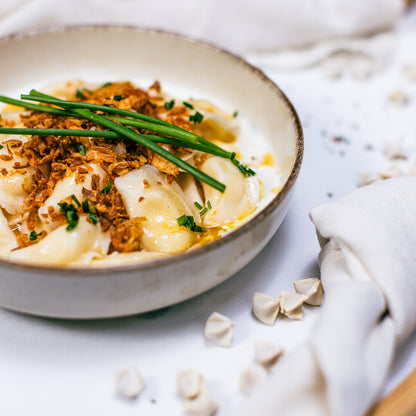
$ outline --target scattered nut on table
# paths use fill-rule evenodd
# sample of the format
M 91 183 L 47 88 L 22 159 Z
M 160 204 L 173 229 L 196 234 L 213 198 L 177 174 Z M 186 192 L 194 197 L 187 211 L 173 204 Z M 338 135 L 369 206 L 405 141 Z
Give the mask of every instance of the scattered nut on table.
M 282 313 L 290 319 L 297 320 L 303 320 L 303 313 L 302 306 L 307 298 L 307 296 L 298 293 L 286 291 L 282 291 L 279 295 L 280 301 L 280 308 Z
M 270 326 L 274 324 L 277 318 L 279 312 L 280 306 L 280 299 L 260 292 L 256 292 L 254 295 L 252 305 L 252 311 L 253 313 L 259 321 Z
M 215 344 L 222 347 L 230 347 L 232 341 L 233 331 L 234 324 L 232 322 L 229 318 L 217 312 L 213 312 L 208 319 L 206 323 L 204 333 L 206 338 Z
M 136 398 L 143 391 L 146 386 L 146 384 L 139 370 L 134 366 L 130 366 L 118 372 L 116 376 L 116 387 L 119 394 L 125 397 L 130 398 Z
M 200 372 L 196 370 L 192 369 L 191 370 L 187 370 L 179 372 L 177 376 L 177 381 L 178 389 L 180 396 L 186 399 L 193 399 L 200 394 L 202 389 L 203 383 L 203 378 Z
M 283 355 L 284 351 L 283 347 L 269 341 L 259 339 L 255 341 L 254 348 L 255 360 L 260 364 L 268 371 L 272 369 L 276 364 L 282 355 Z
M 196 416 L 211 416 L 215 415 L 218 409 L 218 404 L 212 400 L 206 384 L 203 380 L 202 382 L 201 389 L 199 394 L 195 398 L 191 399 L 187 399 L 183 401 L 183 406 L 186 413 Z
M 245 369 L 244 369 L 240 376 L 239 383 L 240 388 L 243 393 L 249 395 L 266 379 L 267 375 L 266 371 L 261 365 L 257 364 L 251 364 Z
M 309 278 L 305 279 L 299 280 L 293 283 L 296 292 L 300 294 L 304 295 L 308 298 L 305 301 L 308 305 L 319 306 L 323 303 L 322 302 L 323 293 L 322 286 L 320 279 L 316 278 Z

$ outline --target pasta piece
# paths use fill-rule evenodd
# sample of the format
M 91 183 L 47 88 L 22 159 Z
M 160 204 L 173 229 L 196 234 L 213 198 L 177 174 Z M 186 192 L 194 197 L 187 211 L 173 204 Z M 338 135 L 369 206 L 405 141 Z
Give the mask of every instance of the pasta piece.
M 202 219 L 206 227 L 217 227 L 229 223 L 234 220 L 239 220 L 244 218 L 254 211 L 258 204 L 260 196 L 258 180 L 254 177 L 247 178 L 243 176 L 238 168 L 232 164 L 230 160 L 214 156 L 208 158 L 201 167 L 201 170 L 226 185 L 226 191 L 222 193 L 206 184 L 202 184 L 206 201 L 211 201 L 212 209 L 207 212 Z
M 304 303 L 314 306 L 321 306 L 322 302 L 323 293 L 322 286 L 320 279 L 316 278 L 305 279 L 299 280 L 294 282 L 294 287 L 296 292 L 308 296 Z
M 267 376 L 266 370 L 261 366 L 257 364 L 251 364 L 241 373 L 239 383 L 240 388 L 243 393 L 247 395 L 251 394 L 266 378 Z
M 230 347 L 232 341 L 233 331 L 234 324 L 232 322 L 229 318 L 217 312 L 213 312 L 208 319 L 206 323 L 204 333 L 206 338 L 215 344 L 222 347 Z
M 176 182 L 168 183 L 166 177 L 153 166 L 146 165 L 138 170 L 134 170 L 123 176 L 117 178 L 114 182 L 115 186 L 122 196 L 129 218 L 140 217 L 147 218 L 142 224 L 143 232 L 141 244 L 145 250 L 171 254 L 183 251 L 190 247 L 194 242 L 196 234 L 183 226 L 179 226 L 177 219 L 183 215 L 193 215 L 196 221 L 198 217 L 191 205 L 187 203 L 186 199 L 180 187 Z
M 56 184 L 52 194 L 38 210 L 38 214 L 42 222 L 46 225 L 48 229 L 55 229 L 60 223 L 51 221 L 48 212 L 48 208 L 52 207 L 59 211 L 58 203 L 67 198 L 73 195 L 81 202 L 84 198 L 82 192 L 82 188 L 91 189 L 92 175 L 94 174 L 100 176 L 100 185 L 102 185 L 103 180 L 106 176 L 106 172 L 102 168 L 94 164 L 89 165 L 94 170 L 90 173 L 86 174 L 85 181 L 81 183 L 77 183 L 76 176 L 77 175 L 73 174 L 64 178 Z
M 27 159 L 15 154 L 11 152 L 7 143 L 9 140 L 18 141 L 24 143 L 28 140 L 25 136 L 15 135 L 0 135 L 2 146 L 3 146 L 0 150 L 0 156 L 2 156 L 1 165 L 2 174 L 0 176 L 0 199 L 3 210 L 4 209 L 10 214 L 16 214 L 22 212 L 24 207 L 24 200 L 28 197 L 28 192 L 31 188 L 33 183 L 32 176 L 35 172 L 35 170 L 29 166 L 22 169 L 14 169 L 15 164 L 19 164 L 21 166 L 27 166 Z
M 89 266 L 98 268 L 105 267 L 113 267 L 131 264 L 135 263 L 135 264 L 159 259 L 168 256 L 166 253 L 150 252 L 143 250 L 142 251 L 130 252 L 114 252 L 111 254 L 99 259 L 93 259 Z
M 146 386 L 146 384 L 139 370 L 135 366 L 131 366 L 124 369 L 117 373 L 116 378 L 116 387 L 119 394 L 125 397 L 133 399 L 139 396 Z
M 32 264 L 60 266 L 61 265 L 68 265 L 80 258 L 84 254 L 90 251 L 102 251 L 102 255 L 107 253 L 110 240 L 107 238 L 107 246 L 103 242 L 104 235 L 101 231 L 101 226 L 92 224 L 88 221 L 86 216 L 81 216 L 77 225 L 71 232 L 66 230 L 66 224 L 53 231 L 37 243 L 32 245 L 12 252 L 9 259 L 13 261 Z
M 264 367 L 268 371 L 272 369 L 283 354 L 284 351 L 282 347 L 271 342 L 264 340 L 256 340 L 254 345 L 255 353 L 255 360 Z
M 178 389 L 180 396 L 186 399 L 193 399 L 201 393 L 203 385 L 203 378 L 200 372 L 196 370 L 188 370 L 178 373 L 177 380 Z
M 236 118 L 224 112 L 208 101 L 204 100 L 192 100 L 191 102 L 195 109 L 203 115 L 202 122 L 196 126 L 197 133 L 209 140 L 218 140 L 224 142 L 234 142 L 239 132 L 239 124 Z
M 256 292 L 253 298 L 252 309 L 253 313 L 261 323 L 272 326 L 276 320 L 278 315 L 280 306 L 280 299 L 260 292 Z
M 181 173 L 176 179 L 176 183 L 177 182 L 181 188 L 189 203 L 190 204 L 194 204 L 195 201 L 201 206 L 205 205 L 204 204 L 203 198 L 197 184 L 196 180 L 189 174 L 185 173 Z
M 7 259 L 9 256 L 11 251 L 18 246 L 16 238 L 14 234 L 10 229 L 6 218 L 0 207 L 0 258 Z
M 282 291 L 279 296 L 281 308 L 281 312 L 289 318 L 295 320 L 303 320 L 303 313 L 302 306 L 307 298 L 307 296 L 297 293 L 290 292 L 286 291 Z

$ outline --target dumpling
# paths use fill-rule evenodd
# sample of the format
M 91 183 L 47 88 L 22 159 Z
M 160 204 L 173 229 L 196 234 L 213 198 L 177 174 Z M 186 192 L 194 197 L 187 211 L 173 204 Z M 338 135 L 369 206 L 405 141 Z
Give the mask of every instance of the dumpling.
M 187 173 L 182 173 L 176 178 L 176 182 L 178 183 L 187 199 L 190 205 L 196 202 L 202 206 L 204 205 L 203 198 L 199 189 L 196 181 L 193 176 Z
M 186 200 L 184 193 L 176 182 L 168 183 L 166 177 L 153 166 L 146 165 L 138 170 L 134 170 L 123 176 L 117 178 L 114 182 L 115 186 L 122 196 L 125 207 L 130 218 L 139 217 L 145 217 L 146 221 L 142 222 L 143 234 L 141 243 L 144 249 L 152 252 L 175 253 L 183 251 L 190 247 L 196 238 L 196 234 L 187 228 L 178 225 L 177 219 L 183 215 L 193 216 L 196 222 L 198 217 L 193 208 Z
M 109 236 L 101 231 L 101 225 L 94 225 L 88 221 L 86 216 L 81 216 L 77 225 L 71 232 L 66 230 L 66 225 L 61 226 L 49 234 L 37 243 L 32 245 L 12 252 L 9 258 L 12 261 L 32 264 L 53 265 L 55 266 L 68 265 L 74 262 L 86 253 L 92 251 L 102 256 L 107 254 L 110 242 Z
M 94 164 L 89 165 L 93 170 L 92 172 L 86 175 L 84 183 L 76 183 L 76 175 L 74 174 L 65 177 L 56 184 L 52 194 L 46 200 L 43 205 L 39 208 L 38 213 L 39 217 L 44 224 L 50 226 L 47 228 L 56 228 L 58 224 L 51 221 L 48 214 L 48 207 L 52 206 L 59 211 L 58 203 L 70 196 L 73 195 L 81 202 L 84 198 L 81 190 L 84 188 L 91 189 L 92 175 L 94 174 L 99 176 L 102 184 L 103 180 L 106 176 L 106 172 L 102 168 Z
M 14 234 L 10 229 L 6 218 L 0 207 L 0 258 L 6 259 L 10 256 L 10 251 L 18 246 L 17 240 Z
M 0 150 L 1 162 L 0 189 L 0 199 L 2 207 L 10 214 L 16 214 L 22 212 L 25 199 L 28 197 L 28 192 L 32 186 L 32 176 L 35 172 L 33 168 L 29 167 L 26 167 L 22 169 L 15 169 L 14 166 L 17 162 L 21 166 L 27 166 L 27 159 L 11 153 L 7 144 L 8 141 L 18 142 L 19 141 L 23 143 L 27 142 L 27 137 L 23 136 L 18 136 L 0 135 L 0 140 L 3 146 Z
M 210 201 L 212 208 L 203 216 L 203 222 L 206 227 L 215 227 L 224 225 L 238 219 L 242 219 L 254 211 L 258 204 L 260 196 L 258 182 L 255 177 L 244 177 L 240 171 L 230 160 L 215 156 L 211 156 L 202 165 L 200 169 L 205 173 L 226 185 L 225 193 L 222 193 L 207 184 L 202 184 L 206 202 Z

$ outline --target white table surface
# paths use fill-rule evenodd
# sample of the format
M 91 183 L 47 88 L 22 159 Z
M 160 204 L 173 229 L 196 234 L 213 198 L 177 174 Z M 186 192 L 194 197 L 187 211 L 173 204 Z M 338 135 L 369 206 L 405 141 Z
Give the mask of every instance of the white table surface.
M 213 397 L 220 405 L 219 415 L 230 415 L 242 396 L 238 386 L 239 375 L 246 366 L 253 362 L 253 343 L 259 337 L 278 343 L 288 351 L 306 338 L 319 312 L 319 308 L 305 307 L 305 320 L 300 322 L 279 318 L 273 327 L 263 325 L 251 316 L 251 301 L 255 290 L 277 295 L 282 290 L 291 290 L 293 280 L 318 276 L 317 256 L 319 249 L 314 228 L 307 215 L 312 207 L 342 195 L 356 187 L 360 171 L 386 168 L 389 164 L 383 153 L 385 142 L 412 136 L 416 144 L 416 83 L 405 79 L 402 70 L 406 64 L 416 65 L 416 13 L 412 13 L 400 27 L 396 53 L 387 67 L 365 82 L 348 77 L 335 81 L 327 78 L 321 69 L 290 73 L 280 73 L 270 68 L 263 69 L 286 93 L 293 102 L 302 120 L 305 136 L 305 153 L 303 165 L 289 213 L 274 238 L 252 262 L 226 282 L 206 293 L 181 304 L 145 315 L 110 320 L 77 322 L 35 318 L 0 309 L 0 415 L 20 415 L 183 415 L 182 404 L 177 392 L 176 375 L 179 370 L 195 368 L 203 373 Z M 217 347 L 204 340 L 203 330 L 206 319 L 214 310 L 229 316 L 235 324 L 233 344 L 229 349 Z M 116 396 L 114 374 L 128 365 L 137 365 L 148 385 L 137 400 L 126 400 Z M 416 366 L 416 332 L 407 343 L 398 348 L 397 355 L 384 391 L 390 390 Z M 400 88 L 411 100 L 405 107 L 390 102 L 387 97 Z M 337 141 L 333 137 L 342 137 L 347 140 Z

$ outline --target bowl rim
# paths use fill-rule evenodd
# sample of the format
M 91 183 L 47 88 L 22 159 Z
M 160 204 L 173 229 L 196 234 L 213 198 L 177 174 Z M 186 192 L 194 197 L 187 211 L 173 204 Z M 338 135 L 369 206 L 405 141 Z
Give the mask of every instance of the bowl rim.
M 278 194 L 263 208 L 248 221 L 220 238 L 207 243 L 197 248 L 142 263 L 121 265 L 98 268 L 76 267 L 64 267 L 41 265 L 33 265 L 0 259 L 0 268 L 42 274 L 47 273 L 56 275 L 76 277 L 94 276 L 117 272 L 125 272 L 151 270 L 183 261 L 189 257 L 194 257 L 213 250 L 237 238 L 242 234 L 253 228 L 278 207 L 292 188 L 299 174 L 302 162 L 304 149 L 304 138 L 302 126 L 298 115 L 293 105 L 286 95 L 275 82 L 270 79 L 263 71 L 248 62 L 242 57 L 228 50 L 209 42 L 170 31 L 130 25 L 110 24 L 81 24 L 77 25 L 50 25 L 37 29 L 32 29 L 8 34 L 0 37 L 0 43 L 20 38 L 29 38 L 35 36 L 89 29 L 120 30 L 130 30 L 145 33 L 151 33 L 177 39 L 201 47 L 209 49 L 221 55 L 225 55 L 235 63 L 246 68 L 269 86 L 283 101 L 286 106 L 295 129 L 296 137 L 295 157 L 293 166 L 289 176 Z

